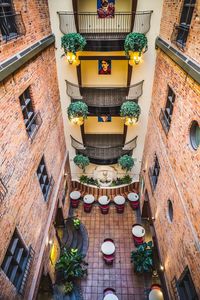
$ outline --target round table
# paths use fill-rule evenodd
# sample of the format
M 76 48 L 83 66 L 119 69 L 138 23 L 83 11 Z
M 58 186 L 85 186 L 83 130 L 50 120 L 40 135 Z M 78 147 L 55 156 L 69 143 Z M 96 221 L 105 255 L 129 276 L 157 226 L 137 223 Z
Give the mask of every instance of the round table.
M 105 300 L 118 300 L 119 299 L 116 295 L 112 294 L 108 294 L 102 299 Z
M 109 196 L 100 196 L 98 200 L 99 204 L 103 205 L 107 205 L 110 201 L 111 200 L 107 197 Z
M 88 204 L 92 204 L 93 203 L 95 199 L 93 195 L 92 194 L 89 194 L 85 195 L 83 199 L 84 203 Z
M 145 235 L 145 230 L 143 226 L 139 225 L 135 225 L 134 227 L 133 225 L 132 232 L 133 236 L 138 237 L 144 237 Z
M 114 243 L 110 241 L 108 241 L 104 242 L 101 246 L 101 250 L 103 254 L 108 255 L 112 255 L 115 251 L 115 247 Z
M 81 197 L 81 193 L 78 191 L 72 191 L 70 194 L 70 198 L 73 200 L 77 200 Z
M 149 294 L 149 300 L 164 300 L 163 294 L 161 290 L 157 290 L 156 289 L 152 290 Z
M 119 195 L 118 195 L 114 197 L 114 200 L 115 204 L 119 205 L 123 205 L 125 202 L 125 198 L 123 196 Z
M 127 197 L 129 201 L 133 202 L 137 202 L 139 199 L 139 195 L 136 193 L 130 192 L 132 193 L 129 193 Z

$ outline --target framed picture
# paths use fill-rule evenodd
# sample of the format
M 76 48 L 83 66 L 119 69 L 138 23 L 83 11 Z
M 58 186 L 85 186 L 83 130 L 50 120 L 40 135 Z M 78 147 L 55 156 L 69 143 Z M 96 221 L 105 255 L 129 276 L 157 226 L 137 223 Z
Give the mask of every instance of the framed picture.
M 98 116 L 98 122 L 111 122 L 111 116 L 107 116 L 106 115 L 102 116 Z
M 115 0 L 97 0 L 97 13 L 99 18 L 113 18 L 115 13 Z
M 111 60 L 107 59 L 101 59 L 103 60 L 99 60 L 98 63 L 98 74 L 101 75 L 110 75 L 111 73 Z

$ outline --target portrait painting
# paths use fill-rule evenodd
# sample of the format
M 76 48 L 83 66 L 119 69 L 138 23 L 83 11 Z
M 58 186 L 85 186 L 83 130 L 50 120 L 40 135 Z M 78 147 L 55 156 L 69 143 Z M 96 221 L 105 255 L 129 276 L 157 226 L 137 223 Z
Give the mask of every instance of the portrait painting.
M 97 13 L 99 18 L 113 18 L 115 13 L 115 0 L 97 0 Z
M 99 60 L 98 63 L 98 74 L 101 75 L 110 75 L 111 73 L 111 60 L 105 59 L 101 59 L 103 60 Z
M 101 115 L 103 116 L 98 116 L 98 122 L 111 122 L 111 116 Z

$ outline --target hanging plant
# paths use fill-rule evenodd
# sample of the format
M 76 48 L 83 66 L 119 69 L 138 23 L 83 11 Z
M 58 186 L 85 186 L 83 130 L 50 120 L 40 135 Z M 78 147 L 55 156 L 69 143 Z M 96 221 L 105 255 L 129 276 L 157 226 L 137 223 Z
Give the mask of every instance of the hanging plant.
M 147 243 L 144 243 L 141 245 L 135 250 L 131 252 L 131 262 L 133 263 L 134 267 L 134 271 L 138 273 L 151 272 L 153 268 L 153 254 L 152 247 L 152 243 L 151 241 Z
M 141 112 L 140 106 L 135 102 L 133 101 L 126 101 L 121 105 L 120 112 L 120 116 L 124 118 L 125 118 L 125 124 L 127 125 L 131 125 L 137 122 L 140 114 Z
M 68 118 L 73 124 L 82 125 L 84 121 L 85 118 L 86 120 L 88 113 L 88 108 L 87 104 L 81 101 L 75 101 L 77 102 L 72 102 L 69 106 L 67 110 L 68 116 Z
M 125 155 L 121 156 L 118 160 L 118 164 L 120 165 L 122 169 L 126 171 L 126 174 L 128 171 L 132 171 L 131 170 L 134 165 L 134 160 L 131 156 L 127 155 Z
M 87 165 L 88 166 L 90 162 L 88 157 L 81 154 L 77 154 L 74 158 L 73 160 L 76 165 L 81 169 L 83 170 L 83 173 L 85 173 L 85 169 Z
M 140 63 L 142 57 L 142 53 L 146 51 L 147 49 L 147 39 L 145 35 L 140 33 L 131 33 L 127 35 L 125 40 L 124 47 L 126 55 L 130 56 L 129 64 L 131 65 Z
M 127 35 L 125 40 L 124 47 L 126 54 L 129 55 L 129 51 L 133 51 L 134 52 L 136 51 L 141 53 L 147 49 L 147 39 L 145 35 L 140 33 L 131 33 Z
M 65 34 L 61 39 L 61 45 L 65 52 L 65 53 L 70 52 L 76 55 L 76 52 L 81 51 L 83 50 L 86 45 L 86 40 L 81 34 L 77 33 L 68 33 L 70 34 Z

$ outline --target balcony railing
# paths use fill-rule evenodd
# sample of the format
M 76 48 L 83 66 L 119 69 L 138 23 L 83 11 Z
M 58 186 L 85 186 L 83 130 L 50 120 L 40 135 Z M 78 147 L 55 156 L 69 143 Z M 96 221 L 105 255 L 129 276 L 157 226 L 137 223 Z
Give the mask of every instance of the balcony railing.
M 5 198 L 8 191 L 5 185 L 1 179 L 0 180 L 0 201 L 3 201 Z
M 166 135 L 168 134 L 170 127 L 170 123 L 166 115 L 164 110 L 162 109 L 161 109 L 159 117 L 161 123 Z
M 21 14 L 22 13 L 17 13 L 13 14 L 9 13 L 9 14 L 0 15 L 0 41 L 4 41 L 6 42 L 10 40 L 18 37 L 25 34 L 26 31 L 25 28 Z
M 150 28 L 150 23 L 152 11 L 135 12 L 119 13 L 115 13 L 114 18 L 109 18 L 105 19 L 99 18 L 96 12 L 91 12 L 79 13 L 73 12 L 62 11 L 58 12 L 60 21 L 60 28 L 61 32 L 65 34 L 74 32 L 78 32 L 85 36 L 88 39 L 108 39 L 108 37 L 113 40 L 119 39 L 123 39 L 128 33 L 133 32 L 137 32 L 146 34 Z
M 76 150 L 77 153 L 85 155 L 89 157 L 90 161 L 91 162 L 99 164 L 112 164 L 117 162 L 118 158 L 125 154 L 132 155 L 133 150 L 136 148 L 137 144 L 137 136 L 128 142 L 123 145 L 111 146 L 88 146 L 81 143 L 75 139 L 71 136 L 71 143 L 72 147 Z
M 186 43 L 189 32 L 190 26 L 188 25 L 183 24 L 177 25 L 179 24 L 174 24 L 174 28 L 171 37 L 171 42 L 176 44 L 179 49 L 184 50 Z
M 127 87 L 81 87 L 66 80 L 66 89 L 67 95 L 71 97 L 72 100 L 82 100 L 90 107 L 115 107 L 120 106 L 125 101 L 137 101 L 140 96 L 142 95 L 143 91 L 143 81 Z
M 36 134 L 42 123 L 42 120 L 40 112 L 37 112 L 31 120 L 26 129 L 27 130 L 27 134 L 32 142 Z
M 149 175 L 149 179 L 152 191 L 154 191 L 156 187 L 157 183 L 157 177 L 153 175 L 153 171 L 152 168 L 149 168 L 148 175 Z

